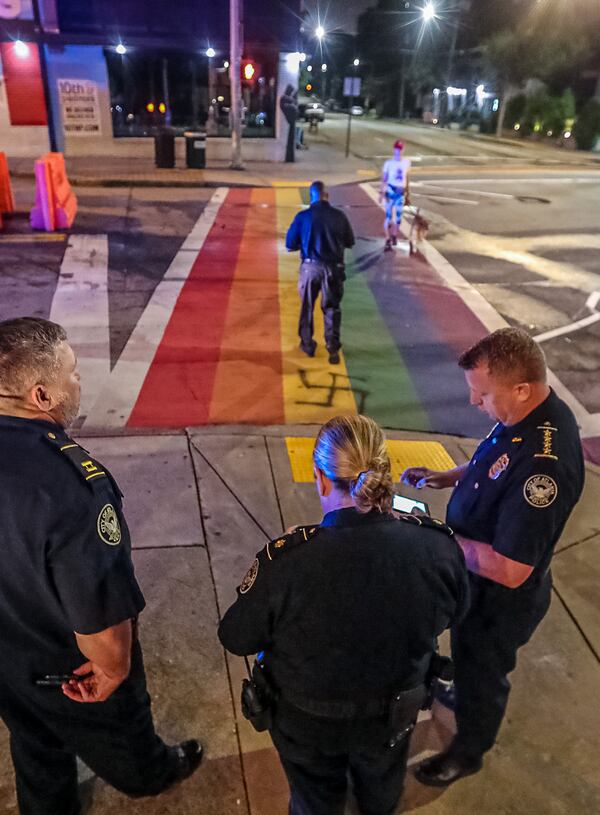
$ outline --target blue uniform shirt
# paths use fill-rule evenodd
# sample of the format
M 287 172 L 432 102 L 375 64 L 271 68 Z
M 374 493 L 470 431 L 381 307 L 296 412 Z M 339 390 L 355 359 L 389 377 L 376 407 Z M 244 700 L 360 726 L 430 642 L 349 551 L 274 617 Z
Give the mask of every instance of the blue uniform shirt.
M 571 410 L 552 390 L 546 400 L 519 423 L 510 427 L 498 423 L 477 449 L 462 480 L 456 486 L 448 504 L 447 523 L 457 534 L 492 545 L 495 551 L 512 560 L 535 568 L 527 583 L 536 582 L 548 570 L 554 549 L 569 516 L 582 492 L 584 480 L 584 464 L 578 428 Z
M 338 265 L 344 263 L 344 249 L 353 247 L 355 241 L 352 228 L 346 216 L 342 210 L 332 207 L 327 201 L 322 200 L 314 203 L 307 209 L 302 211 L 296 215 L 286 235 L 286 248 L 290 251 L 300 250 L 302 260 L 309 259 L 322 262 L 327 265 Z
M 0 415 L 0 561 L 0 677 L 8 680 L 30 682 L 35 675 L 68 673 L 86 660 L 77 648 L 74 632 L 91 635 L 139 614 L 145 603 L 133 571 L 129 533 L 121 508 L 121 493 L 109 472 L 71 439 L 57 424 Z

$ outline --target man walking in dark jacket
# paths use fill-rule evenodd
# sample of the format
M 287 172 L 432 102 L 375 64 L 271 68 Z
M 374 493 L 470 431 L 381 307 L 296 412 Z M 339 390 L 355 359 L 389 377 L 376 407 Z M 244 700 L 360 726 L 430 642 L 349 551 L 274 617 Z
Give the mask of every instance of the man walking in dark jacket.
M 341 312 L 340 304 L 343 295 L 344 271 L 344 249 L 353 247 L 355 241 L 352 228 L 345 214 L 341 210 L 330 206 L 323 181 L 314 181 L 310 188 L 310 207 L 296 215 L 287 233 L 286 244 L 288 251 L 301 251 L 301 261 L 299 283 L 301 306 L 299 325 L 300 347 L 310 357 L 314 356 L 317 344 L 313 337 L 313 313 L 316 300 L 320 292 L 325 328 L 325 339 L 330 364 L 339 364 Z

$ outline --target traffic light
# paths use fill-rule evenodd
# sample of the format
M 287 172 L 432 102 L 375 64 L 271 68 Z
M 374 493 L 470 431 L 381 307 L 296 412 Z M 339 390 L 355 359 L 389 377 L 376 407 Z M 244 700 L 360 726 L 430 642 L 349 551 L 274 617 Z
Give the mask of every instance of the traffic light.
M 253 59 L 243 59 L 241 66 L 241 75 L 242 81 L 249 85 L 253 85 L 260 73 L 260 67 Z
M 309 93 L 312 91 L 313 87 L 311 83 L 308 83 L 305 87 L 306 92 Z

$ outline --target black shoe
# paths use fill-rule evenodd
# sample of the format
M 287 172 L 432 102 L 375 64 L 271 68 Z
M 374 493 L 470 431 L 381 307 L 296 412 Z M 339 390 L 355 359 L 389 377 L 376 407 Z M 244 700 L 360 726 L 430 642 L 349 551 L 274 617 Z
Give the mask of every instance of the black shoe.
M 301 343 L 300 347 L 303 352 L 304 353 L 311 358 L 315 356 L 316 349 L 317 347 L 317 343 L 315 342 L 314 344 L 307 349 Z
M 392 251 L 393 247 L 391 238 L 388 238 L 385 243 L 384 251 Z
M 175 754 L 176 758 L 176 765 L 172 782 L 174 784 L 182 781 L 192 775 L 200 765 L 203 755 L 203 749 L 201 744 L 196 740 L 189 740 L 181 743 L 170 748 Z
M 423 784 L 436 787 L 445 787 L 464 777 L 477 773 L 482 768 L 483 762 L 482 757 L 468 758 L 455 749 L 450 749 L 422 762 L 415 771 L 415 777 Z
M 329 355 L 329 359 L 328 357 L 329 364 L 336 365 L 340 363 L 340 356 L 338 352 L 334 352 L 330 352 Z

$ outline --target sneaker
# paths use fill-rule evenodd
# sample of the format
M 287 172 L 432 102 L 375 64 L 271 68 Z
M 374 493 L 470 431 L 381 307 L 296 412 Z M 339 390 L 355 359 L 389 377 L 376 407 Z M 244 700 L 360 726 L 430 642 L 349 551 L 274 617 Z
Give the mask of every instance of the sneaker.
M 307 350 L 301 343 L 300 345 L 301 351 L 309 357 L 314 357 L 316 352 L 317 344 L 315 341 L 312 346 L 310 346 Z
M 475 757 L 467 757 L 457 749 L 451 746 L 448 750 L 424 761 L 418 766 L 415 772 L 415 777 L 423 784 L 435 787 L 445 787 L 464 777 L 477 773 L 483 767 L 483 760 L 481 756 Z
M 176 766 L 172 783 L 177 783 L 182 781 L 191 776 L 199 766 L 202 760 L 203 754 L 203 749 L 201 744 L 196 740 L 188 740 L 181 743 L 170 748 L 175 754 L 176 760 Z
M 392 246 L 392 239 L 390 238 L 388 238 L 385 243 L 384 251 L 391 251 L 393 247 Z
M 337 351 L 335 352 L 329 353 L 329 359 L 328 357 L 329 364 L 336 365 L 340 363 L 340 356 L 338 352 Z

